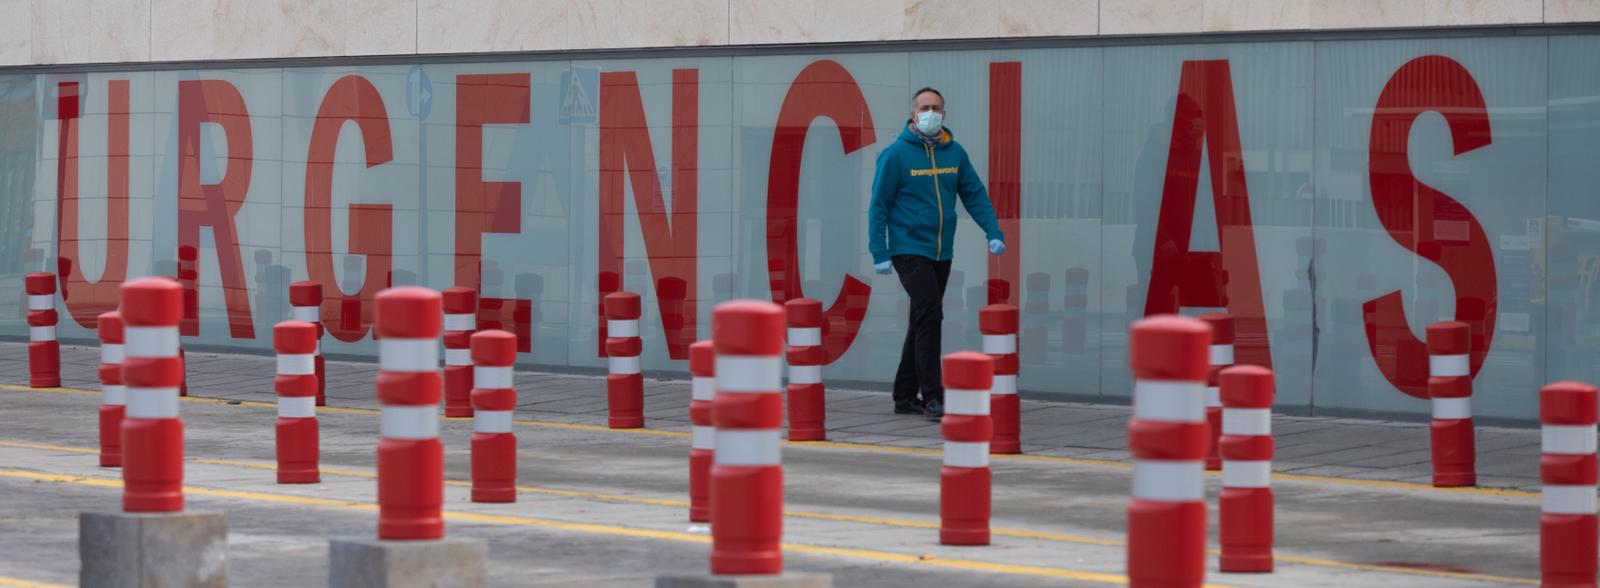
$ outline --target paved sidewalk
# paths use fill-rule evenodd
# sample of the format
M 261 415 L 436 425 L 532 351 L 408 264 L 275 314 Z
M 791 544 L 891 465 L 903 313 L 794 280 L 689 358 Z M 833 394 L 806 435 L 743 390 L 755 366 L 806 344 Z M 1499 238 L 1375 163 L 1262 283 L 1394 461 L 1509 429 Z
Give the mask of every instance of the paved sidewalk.
M 1430 484 L 1428 424 L 1340 418 L 1276 416 L 1273 425 L 1278 449 L 1273 468 L 1279 473 Z M 1127 461 L 1126 424 L 1131 407 L 1080 403 L 1025 400 L 1022 404 L 1022 436 L 1024 453 L 1094 460 Z M 829 388 L 827 418 L 830 441 L 931 449 L 941 446 L 938 424 L 919 417 L 893 414 L 886 393 Z M 515 374 L 520 418 L 604 426 L 606 422 L 605 377 L 520 371 Z M 275 360 L 266 356 L 188 352 L 189 393 L 194 396 L 271 402 Z M 1477 434 L 1479 486 L 1528 490 L 1537 489 L 1540 433 L 1535 429 L 1479 427 Z M 687 432 L 690 383 L 685 380 L 646 379 L 646 424 L 648 428 Z M 331 406 L 377 408 L 373 387 L 376 363 L 328 362 L 327 394 Z M 98 348 L 68 345 L 62 347 L 63 387 L 97 390 Z M 0 342 L 0 384 L 27 385 L 26 344 Z

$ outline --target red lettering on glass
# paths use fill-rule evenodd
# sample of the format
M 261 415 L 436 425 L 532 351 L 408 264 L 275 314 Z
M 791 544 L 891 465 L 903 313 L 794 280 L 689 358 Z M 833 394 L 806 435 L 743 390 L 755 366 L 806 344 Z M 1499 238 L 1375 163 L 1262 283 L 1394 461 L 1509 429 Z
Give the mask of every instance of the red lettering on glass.
M 392 266 L 392 207 L 387 204 L 350 204 L 348 214 L 348 248 L 351 255 L 364 255 L 367 261 L 364 279 L 358 293 L 346 294 L 340 289 L 334 268 L 331 221 L 334 162 L 340 132 L 346 122 L 354 122 L 362 140 L 367 169 L 392 161 L 392 139 L 388 115 L 380 94 L 370 81 L 360 75 L 346 75 L 329 87 L 319 107 L 308 148 L 305 181 L 304 227 L 308 278 L 323 285 L 324 298 L 321 304 L 325 328 L 337 339 L 348 342 L 362 340 L 373 320 L 374 296 L 386 286 Z
M 1249 200 L 1229 65 L 1226 60 L 1186 61 L 1182 67 L 1159 218 L 1154 245 L 1152 270 L 1144 315 L 1175 313 L 1182 307 L 1223 307 L 1235 318 L 1237 362 L 1271 368 L 1271 353 L 1262 297 Z M 1208 162 L 1220 252 L 1189 251 L 1203 149 Z
M 526 124 L 530 122 L 530 73 L 461 75 L 457 75 L 456 144 L 455 285 L 480 290 L 479 329 L 509 324 L 517 338 L 519 351 L 531 352 L 531 328 L 527 324 L 514 322 L 515 309 L 528 307 L 528 301 L 482 296 L 482 236 L 486 233 L 513 234 L 521 232 L 521 183 L 513 181 L 483 181 L 483 126 L 489 124 Z M 492 316 L 484 310 L 499 311 L 500 316 Z
M 199 269 L 198 251 L 200 226 L 211 226 L 216 247 L 230 332 L 232 338 L 253 339 L 254 333 L 247 283 L 239 250 L 236 216 L 247 197 L 253 165 L 253 143 L 251 123 L 246 103 L 236 87 L 225 80 L 188 80 L 179 82 L 178 174 L 179 280 L 185 291 L 184 315 L 180 325 L 183 336 L 199 335 L 197 281 Z M 225 139 L 227 159 L 222 179 L 217 184 L 202 184 L 200 176 L 200 148 L 202 124 L 219 124 Z
M 781 304 L 791 299 L 804 297 L 799 266 L 797 227 L 799 188 L 805 139 L 813 121 L 824 117 L 832 120 L 838 129 L 844 153 L 849 154 L 875 142 L 875 133 L 869 108 L 855 80 L 843 66 L 833 60 L 817 60 L 803 69 L 793 81 L 780 108 L 770 161 L 766 236 L 770 287 L 774 303 Z M 824 313 L 823 330 L 824 363 L 828 364 L 843 356 L 855 339 L 865 315 L 871 290 L 870 285 L 847 273 L 840 292 Z
M 657 279 L 655 287 L 669 358 L 683 360 L 688 358 L 688 348 L 696 339 L 698 135 L 698 69 L 678 69 L 673 71 L 671 212 L 668 218 L 636 75 L 632 72 L 609 72 L 601 74 L 600 93 L 598 270 L 601 278 L 597 280 L 599 299 L 626 287 L 623 281 L 625 185 L 631 185 L 651 275 Z M 601 357 L 607 332 L 605 320 L 601 320 L 599 339 Z
M 989 191 L 1001 230 L 1007 237 L 1007 255 L 988 256 L 989 304 L 1017 304 L 1016 292 L 1020 273 L 1020 261 L 1023 243 L 1020 220 L 1021 148 L 1021 62 L 999 62 L 990 64 Z M 998 288 L 997 282 L 1006 285 Z
M 1444 56 L 1432 55 L 1415 58 L 1399 68 L 1387 82 L 1376 104 L 1369 141 L 1369 177 L 1374 206 L 1391 239 L 1437 265 L 1449 275 L 1456 294 L 1455 319 L 1471 326 L 1470 371 L 1476 376 L 1491 346 L 1497 317 L 1497 278 L 1490 243 L 1478 220 L 1458 201 L 1418 180 L 1411 171 L 1407 151 L 1411 128 L 1417 117 L 1428 111 L 1439 112 L 1449 127 L 1455 156 L 1489 145 L 1493 141 L 1485 101 L 1474 78 L 1461 64 Z M 1406 319 L 1401 292 L 1394 291 L 1363 303 L 1364 323 L 1370 352 L 1386 379 L 1407 395 L 1427 399 L 1427 345 L 1413 334 Z
M 96 329 L 98 314 L 117 309 L 120 297 L 120 288 L 128 269 L 129 196 L 129 80 L 108 80 L 107 179 L 107 223 L 104 236 L 106 243 L 103 269 L 99 281 L 90 283 L 84 271 L 79 249 L 80 235 L 79 150 L 81 111 L 79 83 L 62 81 L 58 86 L 58 118 L 59 122 L 57 192 L 58 273 L 62 287 L 61 296 L 69 313 L 81 327 Z

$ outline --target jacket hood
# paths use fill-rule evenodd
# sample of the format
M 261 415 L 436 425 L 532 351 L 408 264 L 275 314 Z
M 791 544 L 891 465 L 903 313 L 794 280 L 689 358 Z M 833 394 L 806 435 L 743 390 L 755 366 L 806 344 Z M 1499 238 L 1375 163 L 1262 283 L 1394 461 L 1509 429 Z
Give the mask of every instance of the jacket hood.
M 906 125 L 902 129 L 898 139 L 919 146 L 923 145 L 923 137 L 914 130 L 913 126 L 914 122 L 908 118 Z M 953 142 L 953 132 L 947 127 L 941 129 L 941 133 L 939 139 L 935 144 L 935 148 L 942 148 L 947 146 Z

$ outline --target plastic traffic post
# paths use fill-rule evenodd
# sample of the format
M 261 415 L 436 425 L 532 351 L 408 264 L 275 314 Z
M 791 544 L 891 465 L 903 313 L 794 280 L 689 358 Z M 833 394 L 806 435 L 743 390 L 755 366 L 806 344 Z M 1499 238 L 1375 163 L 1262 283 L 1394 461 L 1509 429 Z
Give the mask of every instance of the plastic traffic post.
M 709 522 L 711 518 L 711 469 L 714 457 L 715 433 L 712 417 L 712 407 L 716 389 L 715 377 L 715 350 L 712 340 L 702 340 L 691 345 L 689 367 L 692 378 L 692 397 L 689 408 L 692 431 L 689 459 L 689 488 L 690 502 L 689 517 L 691 522 Z
M 475 386 L 471 391 L 471 401 L 474 412 L 474 432 L 471 442 L 472 501 L 477 502 L 516 502 L 517 440 L 512 428 L 517 399 L 513 381 L 513 369 L 517 353 L 517 340 L 515 334 L 501 330 L 487 330 L 472 334 L 470 342 Z
M 788 300 L 784 305 L 788 325 L 787 334 L 788 346 L 786 352 L 789 368 L 788 398 L 789 436 L 790 440 L 818 441 L 826 438 L 825 414 L 825 393 L 821 372 L 824 356 L 821 340 L 823 310 L 820 301 L 804 298 Z
M 471 337 L 476 329 L 477 293 L 473 288 L 459 287 L 450 287 L 443 291 L 445 365 L 444 370 L 445 402 L 445 417 L 473 417 L 474 409 L 471 397 L 474 386 L 474 364 L 471 353 Z
M 1219 471 L 1222 466 L 1218 445 L 1222 431 L 1223 405 L 1220 399 L 1218 375 L 1221 371 L 1234 363 L 1234 325 L 1231 315 L 1217 313 L 1207 313 L 1196 318 L 1206 323 L 1212 328 L 1212 337 L 1209 350 L 1210 361 L 1205 396 L 1205 411 L 1208 428 L 1208 446 L 1204 468 L 1209 471 Z
M 784 310 L 775 304 L 748 300 L 723 303 L 713 310 L 716 392 L 714 400 L 715 449 L 712 473 L 712 533 L 711 574 L 727 575 L 780 574 L 783 569 L 781 546 L 783 498 L 780 430 L 784 421 L 781 378 L 785 328 Z
M 1466 322 L 1442 321 L 1429 326 L 1427 330 L 1427 347 L 1429 355 L 1429 374 L 1428 389 L 1432 404 L 1431 437 L 1434 487 L 1474 486 L 1476 482 L 1474 424 L 1471 411 L 1472 377 L 1470 371 L 1470 327 Z
M 121 303 L 124 325 L 125 353 L 123 371 L 127 400 L 122 429 L 124 456 L 124 510 L 128 512 L 175 512 L 183 510 L 183 427 L 179 417 L 179 388 L 182 382 L 183 362 L 179 353 L 179 325 L 183 308 L 183 291 L 175 281 L 159 278 L 144 278 L 123 284 L 121 291 Z
M 98 372 L 102 388 L 102 400 L 98 413 L 100 448 L 100 465 L 106 467 L 121 467 L 122 461 L 121 425 L 125 414 L 126 390 L 122 374 L 122 365 L 125 357 L 124 328 L 120 313 L 116 311 L 99 314 L 97 321 L 97 332 L 101 345 L 101 361 Z
M 1020 439 L 1020 401 L 1017 390 L 1017 380 L 1019 373 L 1019 364 L 1017 352 L 1017 335 L 1019 327 L 1019 313 L 1017 307 L 1006 304 L 993 304 L 980 309 L 979 326 L 983 339 L 983 351 L 993 359 L 993 385 L 990 391 L 991 416 L 993 424 L 993 438 L 990 444 L 990 454 L 1021 454 Z
M 28 350 L 30 378 L 29 385 L 36 388 L 53 388 L 61 386 L 60 371 L 60 352 L 56 334 L 58 315 L 54 307 L 56 287 L 56 274 L 35 271 L 26 275 L 24 282 L 28 303 L 26 321 L 29 327 L 29 341 Z
M 1209 365 L 1210 327 L 1200 320 L 1163 314 L 1134 322 L 1130 335 L 1130 366 L 1134 375 L 1134 413 L 1129 425 L 1129 446 L 1134 462 L 1132 497 L 1128 506 L 1128 575 L 1132 586 L 1199 586 L 1204 582 L 1207 533 L 1203 473 L 1208 431 L 1204 411 L 1204 392 Z
M 315 483 L 320 481 L 319 456 L 320 451 L 319 426 L 316 414 L 316 396 L 318 379 L 315 372 L 315 354 L 318 331 L 317 325 L 305 321 L 291 320 L 278 323 L 273 330 L 273 342 L 277 357 L 277 373 L 274 384 L 278 402 L 278 417 L 276 424 L 277 481 L 281 484 Z
M 1542 425 L 1542 452 L 1540 466 L 1542 489 L 1542 511 L 1540 519 L 1540 555 L 1541 585 L 1547 588 L 1592 588 L 1596 586 L 1597 562 L 1597 487 L 1596 428 L 1597 416 L 1597 388 L 1586 383 L 1566 381 L 1550 384 L 1540 389 L 1540 418 Z
M 313 353 L 314 368 L 317 382 L 316 406 L 326 406 L 325 390 L 326 386 L 325 362 L 320 349 L 320 342 L 325 331 L 320 316 L 320 310 L 323 299 L 321 282 L 313 281 L 301 281 L 290 284 L 291 319 L 314 324 L 317 328 L 317 345 Z
M 377 395 L 381 404 L 379 445 L 377 460 L 379 518 L 378 535 L 379 540 L 438 539 L 445 535 L 441 512 L 443 488 L 443 456 L 438 434 L 442 382 L 438 366 L 438 350 L 441 325 L 441 301 L 439 293 L 419 286 L 385 289 L 376 296 L 376 329 L 380 335 Z
M 1219 500 L 1220 570 L 1224 572 L 1269 572 L 1273 570 L 1274 498 L 1270 483 L 1274 442 L 1271 431 L 1271 411 L 1275 391 L 1272 371 L 1260 366 L 1232 366 L 1221 371 L 1218 380 L 1223 408 L 1220 448 L 1223 482 Z
M 604 308 L 608 319 L 607 328 L 606 353 L 608 357 L 609 373 L 607 380 L 607 392 L 609 412 L 608 425 L 612 429 L 639 428 L 644 427 L 643 406 L 643 380 L 640 371 L 640 358 L 642 343 L 639 334 L 639 319 L 641 315 L 640 297 L 636 294 L 624 291 L 608 294 L 604 300 Z
M 948 545 L 989 545 L 990 527 L 992 476 L 989 465 L 990 443 L 992 432 L 990 390 L 993 385 L 994 361 L 989 355 L 973 352 L 957 352 L 945 356 L 942 361 L 942 378 L 945 389 L 945 412 L 941 422 L 941 432 L 944 439 L 944 464 L 940 476 L 940 543 Z

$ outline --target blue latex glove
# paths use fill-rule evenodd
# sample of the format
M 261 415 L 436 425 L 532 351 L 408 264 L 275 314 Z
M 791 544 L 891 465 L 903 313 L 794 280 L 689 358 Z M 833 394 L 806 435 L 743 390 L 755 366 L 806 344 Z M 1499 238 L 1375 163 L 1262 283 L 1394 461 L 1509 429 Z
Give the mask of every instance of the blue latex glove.
M 874 264 L 874 269 L 877 274 L 882 275 L 889 275 L 893 273 L 891 261 L 885 261 L 883 262 Z
M 1006 251 L 1006 247 L 1003 241 L 996 239 L 988 241 L 988 247 L 990 254 L 996 256 L 1001 255 Z

